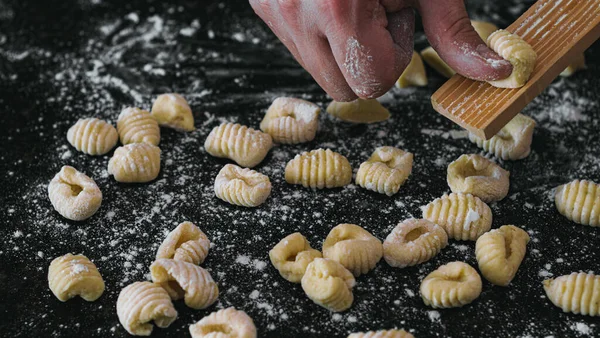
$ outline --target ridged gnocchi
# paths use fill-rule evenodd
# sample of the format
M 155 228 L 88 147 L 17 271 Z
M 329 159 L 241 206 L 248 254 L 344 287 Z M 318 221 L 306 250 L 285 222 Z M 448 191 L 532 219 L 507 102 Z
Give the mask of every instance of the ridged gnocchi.
M 488 46 L 497 53 L 512 64 L 513 70 L 510 76 L 504 79 L 492 81 L 488 81 L 492 86 L 500 88 L 518 88 L 523 86 L 528 80 L 535 67 L 537 59 L 537 55 L 531 46 L 520 37 L 505 30 L 500 29 L 491 34 L 487 39 Z
M 381 259 L 383 255 L 383 247 L 381 241 L 360 226 L 352 224 L 340 224 L 333 228 L 329 233 L 323 244 L 323 257 L 329 259 L 339 262 L 347 269 L 353 273 L 355 277 L 365 274 L 372 270 Z
M 480 277 L 476 270 L 468 264 L 461 262 L 452 262 L 438 268 L 438 269 L 430 273 L 422 282 L 420 288 L 421 297 L 426 305 L 435 308 L 446 308 L 461 307 L 470 303 L 477 299 L 481 293 L 482 289 L 482 282 Z
M 585 180 L 575 180 L 571 182 L 560 186 L 556 189 L 555 198 L 555 204 L 559 212 L 570 220 L 580 224 L 596 227 L 600 226 L 600 184 Z
M 358 333 L 354 333 L 350 334 L 347 338 L 415 338 L 412 334 L 404 330 L 392 329 L 394 330 L 389 330 L 371 331 L 363 333 L 362 332 Z
M 272 146 L 272 139 L 270 135 L 239 124 L 229 123 L 225 123 L 213 129 L 207 138 L 204 145 L 206 151 L 212 156 L 231 159 L 241 166 L 251 168 L 259 164 L 265 158 Z
M 321 252 L 312 248 L 304 236 L 297 232 L 284 238 L 269 251 L 269 256 L 273 265 L 279 272 L 282 277 L 291 282 L 296 283 L 300 283 L 308 265 L 316 258 L 322 258 Z
M 448 237 L 457 240 L 469 240 L 474 241 L 478 239 L 481 235 L 490 230 L 492 222 L 492 212 L 488 205 L 476 197 L 470 194 L 455 193 L 451 193 L 435 200 L 422 208 L 424 218 L 443 227 L 447 231 Z
M 483 201 L 487 203 L 502 200 L 508 194 L 510 183 L 510 173 L 486 158 L 479 155 L 472 154 L 470 155 L 463 155 L 449 165 L 447 171 L 447 182 L 453 193 L 468 193 L 480 198 Z
M 96 118 L 87 118 L 83 119 L 79 119 L 67 132 L 67 139 L 70 144 L 78 150 L 89 155 L 102 155 L 107 153 L 114 148 L 117 143 L 119 137 L 117 131 L 114 126 L 107 122 Z
M 477 241 L 475 251 L 477 260 L 481 273 L 487 280 L 493 284 L 501 286 L 507 286 L 513 280 L 526 253 L 526 248 L 530 238 L 526 231 L 512 225 L 506 225 L 482 235 Z
M 170 93 L 159 95 L 153 104 L 151 112 L 154 117 L 157 121 L 159 125 L 187 132 L 195 130 L 194 123 L 194 118 L 190 107 L 187 101 L 180 94 Z
M 288 162 L 285 168 L 285 179 L 287 183 L 294 184 L 300 184 L 308 188 L 316 189 L 342 187 L 352 182 L 352 169 L 348 160 L 344 156 L 329 149 L 318 149 L 308 152 L 304 152 L 295 156 L 295 158 Z
M 343 121 L 355 123 L 362 123 L 366 124 L 379 122 L 387 120 L 390 118 L 389 110 L 382 106 L 380 102 L 375 99 L 360 99 L 350 102 L 342 102 L 332 101 L 327 107 L 326 112 L 335 117 Z
M 154 117 L 149 112 L 136 108 L 130 107 L 122 110 L 117 121 L 117 130 L 120 137 L 120 141 L 124 145 L 132 143 L 147 143 L 156 146 L 160 143 L 160 129 L 158 124 Z
M 565 312 L 593 316 L 600 316 L 600 277 L 591 273 L 584 273 L 580 272 L 558 277 L 559 278 L 544 280 L 543 285 L 544 289 L 549 300 L 556 306 L 561 308 Z
M 97 300 L 103 293 L 105 289 L 105 284 L 99 272 L 94 264 L 86 257 L 82 255 L 73 255 L 69 253 L 63 256 L 55 258 L 51 263 L 48 272 L 48 277 L 49 287 L 52 292 L 60 301 L 64 302 L 76 296 L 79 296 L 89 302 Z
M 194 224 L 190 222 L 183 222 L 177 226 L 174 230 L 169 233 L 157 250 L 156 259 L 167 258 L 190 263 L 198 265 L 203 263 L 209 251 L 210 246 L 210 242 L 206 235 Z
M 479 147 L 499 158 L 506 160 L 519 160 L 525 158 L 530 155 L 533 135 L 536 123 L 533 119 L 522 114 L 518 114 L 494 136 L 488 140 L 484 140 L 472 133 L 469 133 L 469 139 Z
M 214 187 L 215 195 L 220 199 L 234 205 L 249 207 L 255 207 L 261 205 L 269 196 L 271 192 L 271 184 L 268 176 L 262 174 L 256 171 L 246 168 L 242 168 L 232 164 L 227 164 L 219 172 L 215 180 Z
M 140 183 L 149 182 L 157 178 L 160 171 L 161 159 L 161 151 L 158 147 L 145 143 L 131 143 L 116 149 L 108 164 L 108 173 L 114 176 L 115 180 L 119 182 L 130 183 Z
M 445 230 L 438 225 L 424 219 L 417 219 L 411 218 L 397 225 L 387 237 L 383 243 L 383 256 L 385 260 L 390 266 L 401 268 L 417 265 L 425 262 L 431 259 L 447 246 L 448 242 L 448 237 Z
M 155 325 L 161 328 L 166 328 L 176 320 L 178 314 L 173 305 L 169 295 L 160 285 L 149 282 L 135 282 L 122 289 L 118 297 L 116 307 L 119 320 L 124 329 L 132 335 L 148 336 L 152 333 L 153 325 L 149 322 L 154 321 Z
M 311 300 L 317 304 L 331 311 L 340 312 L 347 310 L 353 304 L 353 296 L 352 289 L 355 284 L 354 275 L 338 262 L 329 259 L 321 258 L 315 258 L 308 266 L 304 275 L 301 280 L 301 284 L 304 291 Z
M 279 97 L 274 100 L 260 124 L 260 129 L 271 136 L 274 142 L 285 144 L 297 144 L 312 141 L 315 137 L 318 127 L 318 120 L 320 112 L 320 108 L 315 104 L 301 99 L 286 97 Z
M 218 287 L 209 272 L 194 264 L 170 259 L 157 259 L 150 267 L 152 281 L 165 289 L 173 301 L 183 298 L 187 306 L 194 309 L 204 309 L 210 306 L 217 300 L 219 293 Z
M 190 325 L 189 330 L 192 338 L 257 338 L 257 331 L 253 320 L 243 311 L 230 307 L 231 308 L 224 309 L 214 312 L 198 321 L 197 323 Z
M 404 71 L 396 82 L 396 86 L 399 88 L 405 88 L 413 86 L 420 87 L 427 86 L 428 82 L 424 65 L 420 55 L 414 51 L 410 62 Z
M 82 221 L 94 215 L 100 207 L 102 202 L 102 193 L 96 184 L 94 180 L 70 166 L 63 166 L 60 172 L 55 175 L 48 186 L 48 196 L 54 208 L 59 214 L 68 219 L 76 221 Z
M 374 149 L 375 150 L 369 159 L 361 164 L 355 178 L 356 184 L 366 189 L 390 196 L 398 192 L 400 188 L 408 178 L 412 172 L 413 158 L 413 154 L 394 147 L 385 146 Z

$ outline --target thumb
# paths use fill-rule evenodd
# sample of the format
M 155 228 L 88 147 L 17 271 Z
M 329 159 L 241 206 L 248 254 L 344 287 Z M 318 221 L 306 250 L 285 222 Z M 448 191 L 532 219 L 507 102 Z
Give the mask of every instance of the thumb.
M 432 46 L 449 66 L 463 76 L 476 80 L 485 81 L 498 80 L 508 77 L 512 71 L 512 65 L 490 49 L 475 31 L 470 22 L 463 0 L 447 0 L 442 2 L 430 0 L 419 0 L 418 8 L 421 15 L 425 32 L 428 39 Z

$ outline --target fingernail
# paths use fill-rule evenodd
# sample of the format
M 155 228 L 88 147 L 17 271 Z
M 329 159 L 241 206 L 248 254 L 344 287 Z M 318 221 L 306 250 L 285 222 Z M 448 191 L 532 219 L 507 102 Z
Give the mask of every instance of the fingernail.
M 510 62 L 504 59 L 499 55 L 485 45 L 480 45 L 476 48 L 476 52 L 489 64 L 496 69 L 503 68 L 511 65 Z

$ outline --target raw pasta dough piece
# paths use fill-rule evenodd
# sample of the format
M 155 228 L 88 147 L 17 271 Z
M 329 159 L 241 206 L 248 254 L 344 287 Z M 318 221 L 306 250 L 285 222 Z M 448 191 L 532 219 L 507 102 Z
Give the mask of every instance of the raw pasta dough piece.
M 427 64 L 433 68 L 441 74 L 448 78 L 452 77 L 456 72 L 449 66 L 443 61 L 436 51 L 431 46 L 421 51 L 421 55 Z M 489 36 L 499 28 L 495 25 L 487 22 L 482 21 L 478 21 L 472 20 L 471 24 L 477 33 L 483 41 L 486 41 Z
M 321 258 L 315 258 L 308 266 L 304 275 L 301 281 L 302 288 L 310 299 L 317 304 L 331 311 L 340 312 L 347 310 L 352 305 L 353 299 L 352 289 L 355 284 L 355 280 L 351 272 L 338 262 L 329 259 Z
M 353 333 L 348 336 L 348 338 L 415 338 L 412 334 L 404 330 L 398 330 L 394 329 L 390 330 L 370 331 L 365 333 L 359 332 L 361 333 Z
M 105 289 L 105 285 L 103 280 L 95 265 L 85 256 L 81 255 L 73 255 L 69 253 L 63 256 L 56 258 L 51 262 L 48 273 L 49 288 L 60 301 L 64 302 L 76 296 L 79 296 L 89 302 L 97 300 L 103 293 Z
M 381 259 L 383 255 L 383 247 L 381 241 L 360 226 L 352 224 L 340 224 L 332 229 L 329 233 L 323 244 L 323 257 L 329 259 L 339 262 L 347 269 L 353 273 L 355 277 L 365 274 L 372 270 Z
M 191 263 L 169 259 L 158 259 L 150 266 L 152 281 L 158 284 L 165 289 L 173 301 L 183 298 L 187 306 L 196 309 L 204 309 L 211 305 L 217 300 L 219 293 L 218 287 L 209 272 L 198 266 Z
M 257 333 L 255 325 L 252 319 L 243 311 L 230 307 L 231 308 L 224 309 L 214 312 L 198 321 L 197 323 L 190 325 L 189 330 L 192 338 L 257 338 Z
M 510 173 L 486 158 L 478 155 L 470 154 L 472 155 L 463 155 L 449 165 L 447 171 L 447 182 L 453 193 L 468 193 L 478 197 L 486 203 L 503 200 L 508 193 L 510 184 L 509 179 Z
M 596 227 L 600 226 L 600 184 L 585 180 L 576 180 L 566 184 L 562 185 L 557 188 L 555 195 L 555 204 L 559 212 L 570 220 L 580 224 Z
M 487 81 L 493 86 L 500 88 L 518 88 L 523 86 L 528 80 L 535 67 L 537 55 L 531 46 L 520 37 L 505 30 L 500 29 L 491 34 L 487 40 L 488 46 L 497 53 L 512 64 L 513 70 L 509 77 L 501 80 L 491 81 Z
M 411 174 L 413 162 L 413 154 L 394 147 L 384 146 L 376 149 L 369 159 L 361 164 L 356 175 L 356 184 L 366 189 L 390 196 L 398 192 L 400 188 Z
M 259 164 L 266 156 L 272 146 L 272 139 L 270 135 L 238 124 L 230 123 L 225 123 L 213 129 L 205 141 L 204 147 L 209 154 L 216 157 L 231 159 L 241 166 L 251 168 Z
M 481 236 L 476 243 L 476 256 L 481 273 L 487 280 L 493 284 L 501 286 L 508 286 L 516 274 L 526 253 L 526 247 L 530 239 L 529 235 L 523 230 L 512 225 L 506 225 L 491 231 Z
M 147 143 L 156 146 L 160 143 L 160 129 L 158 124 L 154 117 L 149 112 L 136 108 L 130 107 L 122 110 L 118 118 L 117 124 L 117 128 L 120 138 L 122 144 L 139 143 Z
M 304 152 L 295 156 L 295 158 L 288 162 L 285 169 L 285 179 L 287 183 L 294 184 L 300 184 L 308 188 L 316 189 L 342 187 L 352 182 L 352 169 L 348 160 L 344 156 L 329 149 L 318 149 L 308 152 Z
M 108 122 L 94 118 L 86 118 L 84 119 L 79 119 L 76 124 L 71 127 L 67 133 L 67 139 L 69 143 L 79 151 L 91 155 L 102 155 L 107 153 L 114 148 L 118 140 L 118 134 L 116 129 Z
M 48 186 L 48 196 L 55 210 L 59 212 L 65 218 L 76 221 L 81 221 L 87 219 L 97 212 L 101 205 L 102 201 L 102 193 L 96 184 L 94 180 L 70 166 L 63 166 L 51 181 Z
M 517 160 L 525 158 L 530 154 L 533 134 L 536 124 L 534 120 L 522 114 L 519 114 L 504 127 L 494 136 L 488 140 L 484 140 L 472 133 L 469 133 L 469 139 L 479 147 L 501 159 L 506 160 Z
M 342 102 L 332 101 L 326 109 L 327 113 L 344 121 L 355 123 L 374 123 L 384 121 L 390 118 L 390 112 L 375 99 L 360 99 L 350 102 Z
M 421 56 L 417 52 L 413 51 L 412 59 L 396 83 L 397 88 L 404 88 L 412 86 L 422 87 L 428 84 L 425 68 Z
M 173 93 L 163 94 L 158 96 L 152 107 L 152 114 L 159 124 L 163 126 L 187 132 L 195 130 L 194 123 L 194 118 L 190 107 L 186 100 L 181 95 Z
M 481 295 L 482 287 L 482 282 L 480 277 L 476 270 L 466 263 L 460 262 L 452 262 L 438 268 L 438 269 L 430 273 L 422 282 L 420 288 L 420 292 L 425 305 L 435 308 L 444 308 L 461 307 L 472 302 Z
M 585 60 L 585 56 L 582 52 L 582 54 L 577 55 L 571 63 L 564 71 L 560 73 L 560 76 L 565 77 L 569 77 L 571 76 L 578 71 L 586 68 Z
M 481 235 L 490 230 L 492 222 L 492 212 L 488 205 L 476 197 L 470 194 L 455 193 L 451 193 L 435 200 L 422 208 L 424 218 L 439 225 L 445 229 L 449 238 L 457 240 L 469 240 L 474 241 L 478 239 Z
M 272 263 L 279 272 L 282 277 L 291 282 L 296 283 L 300 283 L 308 265 L 316 258 L 322 258 L 321 252 L 312 248 L 304 236 L 297 232 L 287 236 L 283 239 L 269 251 L 269 256 Z
M 260 129 L 270 135 L 275 142 L 285 144 L 294 144 L 312 141 L 315 137 L 318 127 L 318 120 L 320 109 L 316 104 L 301 99 L 286 97 L 279 97 L 274 100 L 267 112 L 260 125 Z
M 143 143 L 132 143 L 116 149 L 113 156 L 110 160 L 108 166 L 108 173 L 114 176 L 115 180 L 119 182 L 130 183 L 140 183 L 149 182 L 156 179 L 160 171 L 161 153 L 161 149 L 151 144 Z
M 448 237 L 445 230 L 438 225 L 424 219 L 417 219 L 411 218 L 397 225 L 387 237 L 383 244 L 384 258 L 390 266 L 401 268 L 417 265 L 427 261 L 431 259 L 447 246 L 448 242 Z
M 205 234 L 194 224 L 190 222 L 183 222 L 177 226 L 174 230 L 170 232 L 160 246 L 156 255 L 156 259 L 166 258 L 196 264 L 202 264 L 208 254 L 210 246 L 210 242 Z
M 420 54 L 423 60 L 431 67 L 439 73 L 445 77 L 448 78 L 452 77 L 456 72 L 448 65 L 444 62 L 436 51 L 431 46 L 421 50 Z
M 161 328 L 167 328 L 177 317 L 177 312 L 174 307 L 168 293 L 160 285 L 149 282 L 135 282 L 122 289 L 118 297 L 117 304 L 117 313 L 120 323 L 131 335 L 148 336 L 152 333 L 153 325 L 149 322 L 154 321 L 154 324 Z
M 226 164 L 220 171 L 215 180 L 214 187 L 215 195 L 220 199 L 234 205 L 249 207 L 255 207 L 261 205 L 267 199 L 271 192 L 271 184 L 268 176 L 262 174 L 256 171 L 246 168 L 242 168 L 232 164 Z
M 580 273 L 582 272 L 561 276 L 555 279 L 548 279 L 543 282 L 544 289 L 549 300 L 556 306 L 561 308 L 565 312 L 593 316 L 600 316 L 600 277 L 590 273 Z

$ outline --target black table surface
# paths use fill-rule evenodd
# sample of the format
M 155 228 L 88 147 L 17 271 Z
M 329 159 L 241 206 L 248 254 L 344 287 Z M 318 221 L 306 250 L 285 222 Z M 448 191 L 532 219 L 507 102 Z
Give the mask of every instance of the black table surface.
M 447 164 L 464 153 L 481 153 L 460 129 L 432 110 L 429 97 L 445 80 L 428 68 L 430 84 L 426 88 L 393 90 L 381 99 L 393 114 L 389 121 L 371 125 L 348 125 L 322 113 L 317 139 L 307 144 L 275 147 L 257 170 L 268 175 L 273 183 L 272 195 L 262 207 L 249 209 L 228 205 L 213 196 L 213 179 L 227 160 L 212 158 L 202 147 L 209 130 L 226 120 L 257 127 L 269 103 L 279 95 L 302 97 L 326 107 L 329 98 L 295 62 L 244 1 L 142 1 L 88 0 L 38 1 L 0 0 L 0 283 L 0 337 L 128 337 L 118 320 L 115 307 L 120 289 L 135 281 L 146 280 L 157 248 L 167 233 L 182 221 L 192 221 L 207 233 L 213 244 L 205 266 L 221 288 L 218 303 L 203 311 L 191 310 L 180 301 L 174 302 L 180 317 L 167 329 L 154 328 L 153 337 L 188 337 L 188 325 L 221 308 L 235 306 L 252 316 L 261 337 L 344 337 L 351 332 L 399 327 L 412 331 L 416 337 L 567 337 L 600 335 L 600 319 L 564 313 L 548 301 L 540 283 L 546 278 L 578 271 L 600 271 L 600 231 L 569 222 L 554 209 L 552 188 L 578 177 L 600 181 L 600 98 L 600 46 L 598 42 L 587 51 L 588 69 L 568 79 L 559 78 L 523 112 L 538 121 L 531 155 L 523 161 L 499 163 L 511 172 L 511 190 L 506 200 L 492 204 L 494 229 L 507 223 L 521 226 L 532 235 L 528 253 L 513 283 L 504 289 L 484 281 L 482 293 L 474 303 L 459 309 L 434 310 L 425 306 L 418 293 L 420 281 L 438 266 L 457 259 L 475 266 L 474 243 L 452 241 L 434 260 L 408 269 L 392 269 L 382 260 L 374 271 L 358 278 L 351 310 L 333 314 L 309 301 L 299 285 L 284 281 L 268 260 L 268 250 L 286 235 L 300 230 L 318 250 L 330 229 L 340 223 L 358 223 L 383 240 L 400 220 L 422 216 L 419 207 L 449 191 L 445 178 Z M 66 140 L 66 131 L 78 118 L 93 116 L 116 122 L 119 111 L 127 105 L 149 109 L 155 96 L 165 92 L 178 92 L 187 97 L 195 113 L 196 131 L 185 134 L 162 128 L 162 171 L 157 180 L 147 184 L 119 184 L 106 173 L 110 154 L 94 157 L 77 152 Z M 348 157 L 355 170 L 377 146 L 394 145 L 416 154 L 413 174 L 397 195 L 386 197 L 351 185 L 338 189 L 315 191 L 284 183 L 283 167 L 296 153 L 326 146 Z M 69 222 L 54 211 L 46 194 L 47 184 L 63 165 L 71 165 L 95 179 L 104 194 L 103 204 L 95 216 L 83 222 Z M 84 254 L 96 263 L 106 282 L 106 292 L 97 302 L 89 303 L 78 298 L 62 303 L 48 290 L 47 269 L 52 259 L 69 252 Z M 528 7 L 532 1 L 467 1 L 471 16 L 506 26 Z M 420 32 L 416 40 L 416 50 L 428 45 Z

